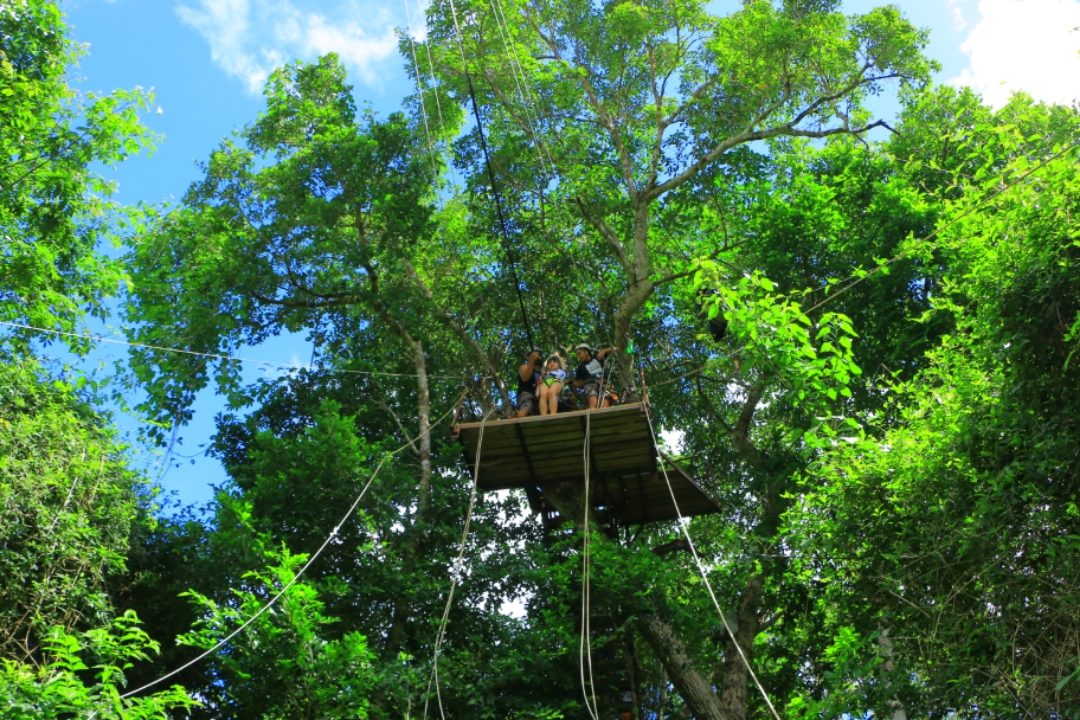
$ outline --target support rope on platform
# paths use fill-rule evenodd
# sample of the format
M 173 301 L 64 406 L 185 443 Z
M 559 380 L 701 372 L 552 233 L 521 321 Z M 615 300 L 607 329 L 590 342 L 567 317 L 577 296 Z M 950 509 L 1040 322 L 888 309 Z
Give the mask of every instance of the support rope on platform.
M 470 498 L 458 554 L 451 572 L 451 585 L 440 623 L 433 653 L 432 670 L 425 695 L 424 718 L 427 718 L 431 687 L 434 682 L 437 701 L 442 720 L 446 718 L 441 696 L 441 690 L 438 677 L 438 660 L 444 638 L 455 591 L 462 573 L 462 564 L 478 492 L 478 480 L 484 431 L 487 421 L 494 412 L 494 408 L 487 412 L 481 421 Z

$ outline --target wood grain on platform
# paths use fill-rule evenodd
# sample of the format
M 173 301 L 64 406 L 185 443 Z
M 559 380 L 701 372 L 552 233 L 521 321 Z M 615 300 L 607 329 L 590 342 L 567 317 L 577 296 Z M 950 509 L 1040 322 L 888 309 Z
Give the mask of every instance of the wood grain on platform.
M 454 425 L 453 436 L 464 445 L 469 471 L 474 472 L 478 450 L 481 455 L 477 479 L 478 488 L 486 491 L 516 488 L 525 489 L 533 510 L 542 513 L 548 522 L 556 516 L 544 498 L 544 488 L 566 483 L 583 484 L 585 479 L 585 448 L 586 428 L 590 439 L 589 470 L 591 503 L 606 521 L 624 526 L 716 512 L 720 508 L 683 470 L 672 463 L 660 464 L 649 423 L 647 405 L 636 403 L 594 410 Z M 671 499 L 673 490 L 679 511 Z

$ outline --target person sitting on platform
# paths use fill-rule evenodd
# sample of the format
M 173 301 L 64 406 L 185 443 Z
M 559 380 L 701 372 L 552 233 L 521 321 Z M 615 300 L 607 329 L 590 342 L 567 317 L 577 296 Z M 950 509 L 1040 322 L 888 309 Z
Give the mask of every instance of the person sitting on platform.
M 527 356 L 524 363 L 518 368 L 518 384 L 516 400 L 518 417 L 525 417 L 537 414 L 537 385 L 540 378 L 541 359 L 542 355 L 540 349 L 534 347 Z
M 563 360 L 558 354 L 553 354 L 547 360 L 545 369 L 542 375 L 538 389 L 540 404 L 540 415 L 556 414 L 558 407 L 558 403 L 566 378 Z
M 603 403 L 600 402 L 600 393 L 604 378 L 604 362 L 615 350 L 610 347 L 595 351 L 586 343 L 582 343 L 573 348 L 579 364 L 575 370 L 573 384 L 576 389 L 587 398 L 588 408 L 593 409 L 599 406 L 606 407 L 611 406 L 612 402 L 605 387 Z

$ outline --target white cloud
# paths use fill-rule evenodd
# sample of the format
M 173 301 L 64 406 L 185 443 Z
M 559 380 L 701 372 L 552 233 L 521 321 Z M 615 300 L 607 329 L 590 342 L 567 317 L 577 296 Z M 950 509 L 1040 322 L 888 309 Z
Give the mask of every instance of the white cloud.
M 981 94 L 987 102 L 996 107 L 1002 106 L 1014 92 L 1022 91 L 1041 101 L 1052 103 L 1071 104 L 1080 97 L 1080 18 L 1080 3 L 1076 0 L 979 0 L 981 17 L 961 46 L 961 51 L 970 55 L 970 65 L 951 84 L 969 86 Z
M 272 69 L 296 59 L 312 60 L 331 51 L 337 52 L 348 67 L 352 78 L 369 85 L 378 85 L 384 64 L 396 56 L 397 41 L 393 28 L 402 22 L 383 9 L 353 0 L 323 0 L 319 2 L 295 2 L 291 0 L 196 0 L 192 5 L 179 5 L 176 11 L 182 22 L 196 30 L 209 43 L 212 60 L 230 75 L 240 79 L 251 93 L 259 93 Z
M 959 32 L 965 29 L 968 24 L 961 6 L 967 1 L 965 0 L 948 0 L 947 5 L 952 14 L 955 29 Z

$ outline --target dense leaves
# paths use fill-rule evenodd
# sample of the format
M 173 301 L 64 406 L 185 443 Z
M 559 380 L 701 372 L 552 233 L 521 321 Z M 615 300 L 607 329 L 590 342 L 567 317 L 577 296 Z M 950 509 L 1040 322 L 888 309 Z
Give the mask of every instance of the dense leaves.
M 153 144 L 154 138 L 139 121 L 139 113 L 149 107 L 153 97 L 142 90 L 118 91 L 106 95 L 78 91 L 68 83 L 68 74 L 82 51 L 70 40 L 58 6 L 47 0 L 3 0 L 0 4 L 0 156 L 4 159 L 0 169 L 0 320 L 71 331 L 83 314 L 105 315 L 104 298 L 118 291 L 123 275 L 117 263 L 102 254 L 100 245 L 113 237 L 121 218 L 108 198 L 113 188 L 90 168 L 94 163 L 113 164 Z
M 129 538 L 141 515 L 140 493 L 148 492 L 137 476 L 127 469 L 128 458 L 105 422 L 70 384 L 50 380 L 32 361 L 8 357 L 0 367 L 0 554 L 0 570 L 6 580 L 0 588 L 0 646 L 4 657 L 23 660 L 36 656 L 46 634 L 57 625 L 69 630 L 95 627 L 108 619 L 110 604 L 108 598 L 109 580 L 123 572 Z
M 677 718 L 846 717 L 1074 717 L 1080 712 L 1077 457 L 1080 350 L 1076 160 L 1080 129 L 1075 109 L 1039 106 L 1021 95 L 995 113 L 969 91 L 927 87 L 926 37 L 892 5 L 848 17 L 832 2 L 748 2 L 723 17 L 697 0 L 593 3 L 433 3 L 424 43 L 401 42 L 418 84 L 404 111 L 382 117 L 363 109 L 336 55 L 280 67 L 266 84 L 266 111 L 214 150 L 180 205 L 155 210 L 129 239 L 124 311 L 141 348 L 130 363 L 156 430 L 189 420 L 195 394 L 211 386 L 227 401 L 211 451 L 230 473 L 210 507 L 147 521 L 145 492 L 88 396 L 16 355 L 0 376 L 0 491 L 12 520 L 0 548 L 8 707 L 63 708 L 59 696 L 107 702 L 122 716 L 271 717 L 605 718 Z M 582 339 L 615 347 L 612 380 L 628 399 L 647 391 L 655 423 L 719 510 L 689 521 L 617 528 L 586 508 L 580 483 L 543 489 L 565 524 L 544 528 L 518 490 L 475 497 L 448 419 L 511 415 L 516 365 L 527 337 L 565 354 Z M 88 222 L 106 187 L 57 160 L 66 191 L 43 169 L 10 213 L 9 246 L 43 252 L 2 277 L 10 317 L 68 327 L 121 277 L 91 251 L 118 216 Z M 17 152 L 63 159 L 48 134 L 92 142 L 79 158 L 118 159 L 147 139 L 131 121 L 141 95 L 80 101 L 61 84 L 69 53 L 54 5 L 6 2 L 3 15 L 8 96 L 52 119 Z M 318 366 L 245 385 L 236 363 L 222 357 L 283 332 L 311 341 Z M 137 687 L 190 660 L 250 619 L 243 634 L 176 677 L 202 705 L 189 707 L 177 688 L 122 709 L 115 663 L 130 656 L 123 680 Z M 886 139 L 870 142 L 865 98 L 898 87 L 903 110 Z M 149 639 L 117 610 L 136 610 L 163 653 L 154 660 Z M 62 190 L 73 212 L 57 216 L 49 200 Z M 101 655 L 98 684 L 82 666 Z M 497 191 L 506 212 L 506 237 L 493 201 Z

